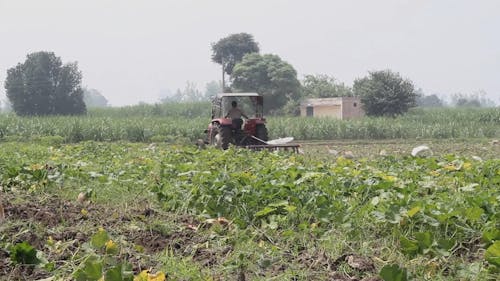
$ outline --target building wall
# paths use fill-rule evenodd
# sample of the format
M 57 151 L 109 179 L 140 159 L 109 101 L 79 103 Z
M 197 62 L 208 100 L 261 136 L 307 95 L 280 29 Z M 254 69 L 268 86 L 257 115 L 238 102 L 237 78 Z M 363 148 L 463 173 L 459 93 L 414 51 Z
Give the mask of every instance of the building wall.
M 349 119 L 358 118 L 364 116 L 364 111 L 362 108 L 362 106 L 359 98 L 351 97 L 344 97 L 342 100 L 342 119 Z
M 320 106 L 314 106 L 314 117 L 332 117 L 336 118 L 341 119 L 342 115 L 341 106 L 339 105 L 322 105 Z
M 307 105 L 312 105 L 314 113 L 313 114 L 314 117 L 331 117 L 341 119 L 349 119 L 358 118 L 364 116 L 364 112 L 362 108 L 361 103 L 359 98 L 351 97 L 345 97 L 341 98 L 336 98 L 314 99 L 306 100 L 300 107 L 301 116 L 307 116 Z

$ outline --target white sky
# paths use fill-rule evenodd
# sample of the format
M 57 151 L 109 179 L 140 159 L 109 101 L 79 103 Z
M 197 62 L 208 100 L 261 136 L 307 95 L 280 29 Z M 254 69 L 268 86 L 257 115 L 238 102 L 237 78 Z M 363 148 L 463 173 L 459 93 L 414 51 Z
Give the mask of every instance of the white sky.
M 232 33 L 246 32 L 254 35 L 263 53 L 275 53 L 293 65 L 301 78 L 306 74 L 328 74 L 351 86 L 355 78 L 366 76 L 368 70 L 391 69 L 412 80 L 428 94 L 437 93 L 444 95 L 460 92 L 469 93 L 482 89 L 496 102 L 500 103 L 500 0 L 344 0 L 252 0 L 192 0 L 164 1 L 100 0 L 0 0 L 0 96 L 5 94 L 4 83 L 7 69 L 23 61 L 28 53 L 42 50 L 55 52 L 64 62 L 77 61 L 84 77 L 83 85 L 97 89 L 114 105 L 134 104 L 140 101 L 152 102 L 158 100 L 160 90 L 184 88 L 186 81 L 194 81 L 203 92 L 206 82 L 220 79 L 220 66 L 211 62 L 210 44 Z

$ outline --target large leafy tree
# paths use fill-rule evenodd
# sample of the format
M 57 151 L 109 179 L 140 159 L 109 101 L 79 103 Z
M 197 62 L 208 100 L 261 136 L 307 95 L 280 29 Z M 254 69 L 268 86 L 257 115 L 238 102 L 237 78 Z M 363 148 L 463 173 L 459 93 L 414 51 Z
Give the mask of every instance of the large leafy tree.
M 374 116 L 394 116 L 402 114 L 408 111 L 409 108 L 416 106 L 417 93 L 412 82 L 408 79 L 404 79 L 397 73 L 387 70 L 369 72 L 368 76 L 358 79 L 354 81 L 353 90 L 355 95 L 360 97 L 364 109 L 367 115 Z
M 82 76 L 78 68 L 76 63 L 69 63 L 63 65 L 61 59 L 51 52 L 37 52 L 28 55 L 24 63 L 20 63 L 15 67 L 8 69 L 5 84 L 6 93 L 14 111 L 19 115 L 38 115 L 61 114 L 65 115 L 74 114 L 81 114 L 86 112 L 86 107 L 83 98 L 83 91 L 81 85 Z
M 221 39 L 217 42 L 212 44 L 212 60 L 216 63 L 221 64 L 225 73 L 232 75 L 235 65 L 242 60 L 245 55 L 249 53 L 259 53 L 259 48 L 252 35 L 247 33 L 239 33 L 237 34 L 232 34 L 226 37 Z
M 279 56 L 270 54 L 262 55 L 256 53 L 252 53 L 244 56 L 241 62 L 235 66 L 232 77 L 232 82 L 233 90 L 240 92 L 256 92 L 262 94 L 265 98 L 264 109 L 267 113 L 281 109 L 289 100 L 294 100 L 298 99 L 300 91 L 300 83 L 297 78 L 297 72 L 290 64 L 282 60 Z
M 302 93 L 304 97 L 313 98 L 321 98 L 336 97 L 351 96 L 353 95 L 352 91 L 349 87 L 342 83 L 336 81 L 333 77 L 326 75 L 306 75 L 302 83 Z

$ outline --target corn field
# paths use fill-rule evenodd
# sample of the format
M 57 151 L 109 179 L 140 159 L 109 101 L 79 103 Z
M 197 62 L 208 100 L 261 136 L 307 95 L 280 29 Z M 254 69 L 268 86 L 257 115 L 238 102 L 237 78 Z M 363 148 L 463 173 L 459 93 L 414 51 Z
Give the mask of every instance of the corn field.
M 193 141 L 204 136 L 203 132 L 210 120 L 210 105 L 206 103 L 194 103 L 192 104 L 142 105 L 121 108 L 92 110 L 85 116 L 20 117 L 10 114 L 0 115 L 0 137 L 5 140 L 27 141 L 34 140 L 46 140 L 52 142 L 70 143 L 90 140 L 101 141 L 164 142 L 182 142 Z M 416 109 L 403 116 L 395 118 L 377 118 L 369 117 L 353 120 L 338 120 L 330 118 L 282 117 L 268 116 L 268 126 L 271 138 L 291 136 L 298 140 L 370 139 L 449 138 L 500 138 L 500 108 L 484 109 L 445 109 Z

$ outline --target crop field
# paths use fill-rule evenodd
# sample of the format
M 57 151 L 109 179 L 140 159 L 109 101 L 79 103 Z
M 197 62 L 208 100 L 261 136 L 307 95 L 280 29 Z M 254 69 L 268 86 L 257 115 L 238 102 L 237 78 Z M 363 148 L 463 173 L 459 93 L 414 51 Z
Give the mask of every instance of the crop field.
M 7 139 L 0 143 L 0 203 L 0 280 L 100 280 L 104 276 L 106 280 L 434 280 L 497 280 L 500 268 L 500 145 L 490 138 L 454 140 L 430 139 L 425 140 L 335 141 L 302 143 L 303 154 L 256 152 L 232 148 L 227 151 L 161 142 L 149 143 L 122 141 L 84 141 L 73 143 L 42 135 L 38 140 L 14 141 Z M 413 158 L 409 153 L 413 147 L 425 142 L 434 152 Z
M 192 103 L 181 105 L 149 105 L 135 106 L 119 109 L 92 110 L 87 116 L 73 117 L 19 117 L 12 115 L 0 115 L 0 138 L 11 141 L 46 141 L 64 143 L 75 143 L 81 141 L 114 141 L 182 143 L 193 142 L 204 137 L 203 133 L 210 121 L 209 103 Z M 500 138 L 500 108 L 485 109 L 417 109 L 403 116 L 395 118 L 364 118 L 356 120 L 339 120 L 328 118 L 283 117 L 268 117 L 268 126 L 271 138 L 292 136 L 297 140 L 332 140 L 355 139 L 361 140 L 426 139 Z

